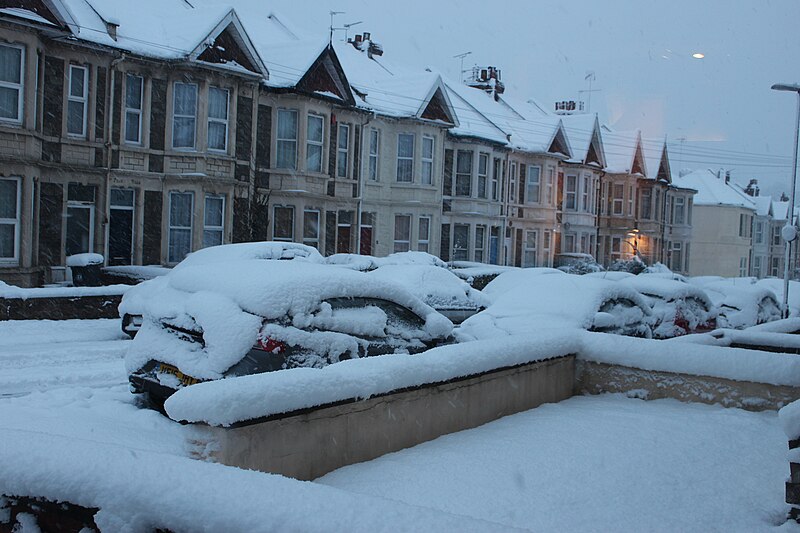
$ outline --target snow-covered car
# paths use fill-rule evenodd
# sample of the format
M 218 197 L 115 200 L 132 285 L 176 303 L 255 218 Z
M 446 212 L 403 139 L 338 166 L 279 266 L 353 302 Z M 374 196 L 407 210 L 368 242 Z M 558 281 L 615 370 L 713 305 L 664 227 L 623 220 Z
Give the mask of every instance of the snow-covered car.
M 583 274 L 599 272 L 604 270 L 602 266 L 596 262 L 595 258 L 591 254 L 581 253 L 560 253 L 555 256 L 554 263 L 555 267 L 567 273 L 574 274 Z
M 324 258 L 315 248 L 298 243 L 265 241 L 266 242 L 239 243 L 209 247 L 191 253 L 174 268 L 176 269 L 235 260 L 297 260 L 315 263 L 324 263 Z M 165 282 L 163 272 L 160 276 L 143 282 L 127 291 L 118 308 L 123 332 L 133 338 L 142 326 L 142 310 L 146 302 L 153 298 L 157 298 Z
M 765 287 L 757 285 L 742 278 L 733 278 L 720 281 L 714 281 L 704 284 L 702 288 L 718 308 L 717 326 L 722 328 L 741 329 L 773 321 L 782 318 L 781 307 L 774 293 Z
M 481 292 L 473 288 L 466 282 L 447 269 L 434 266 L 415 264 L 406 265 L 390 264 L 376 268 L 366 274 L 370 277 L 388 282 L 399 283 L 411 293 L 452 321 L 454 324 L 458 324 L 486 307 L 489 303 L 488 298 Z
M 636 275 L 629 272 L 621 271 L 606 271 L 602 272 L 596 272 L 583 275 L 588 278 L 602 279 L 610 281 L 618 281 L 631 278 L 636 277 Z
M 713 303 L 706 293 L 700 288 L 690 284 L 664 277 L 659 274 L 642 274 L 622 279 L 618 282 L 629 286 L 642 294 L 653 310 L 653 337 L 658 338 L 669 338 L 694 333 L 700 333 L 716 329 L 716 309 Z
M 519 269 L 521 267 L 504 266 L 465 261 L 454 261 L 449 264 L 450 270 L 460 278 L 464 280 L 477 290 L 482 290 L 493 280 L 500 274 L 505 272 Z
M 159 405 L 178 388 L 205 381 L 299 367 L 320 367 L 345 359 L 394 353 L 416 353 L 450 340 L 453 325 L 449 320 L 398 285 L 355 271 L 305 262 L 240 260 L 176 268 L 167 275 L 158 295 L 145 303 L 142 326 L 125 359 L 132 391 L 147 394 L 154 405 Z
M 522 271 L 502 274 L 485 288 L 493 302 L 487 309 L 466 320 L 457 331 L 456 338 L 461 341 L 492 338 L 505 335 L 524 334 L 532 330 L 553 329 L 579 329 L 616 334 L 650 338 L 652 334 L 651 328 L 652 314 L 650 307 L 638 292 L 623 284 L 576 275 L 534 272 Z M 495 290 L 494 285 L 503 285 L 502 290 Z M 513 285 L 515 290 L 507 290 L 507 285 Z
M 324 259 L 327 264 L 344 267 L 365 272 L 373 270 L 382 266 L 395 265 L 410 265 L 433 266 L 445 269 L 449 266 L 438 257 L 426 252 L 411 251 L 407 252 L 397 252 L 384 257 L 377 257 L 369 255 L 354 254 L 348 253 L 340 253 L 329 256 Z

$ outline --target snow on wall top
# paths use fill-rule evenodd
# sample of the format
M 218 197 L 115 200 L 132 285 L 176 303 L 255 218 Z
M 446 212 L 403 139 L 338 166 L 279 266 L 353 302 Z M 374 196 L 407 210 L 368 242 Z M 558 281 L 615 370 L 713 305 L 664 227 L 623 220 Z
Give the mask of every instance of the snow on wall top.
M 718 177 L 713 171 L 706 169 L 692 172 L 683 176 L 673 176 L 673 182 L 683 188 L 693 189 L 698 191 L 694 198 L 694 205 L 723 206 L 743 207 L 748 209 L 755 210 L 755 205 L 751 198 L 731 184 L 725 182 L 724 176 Z

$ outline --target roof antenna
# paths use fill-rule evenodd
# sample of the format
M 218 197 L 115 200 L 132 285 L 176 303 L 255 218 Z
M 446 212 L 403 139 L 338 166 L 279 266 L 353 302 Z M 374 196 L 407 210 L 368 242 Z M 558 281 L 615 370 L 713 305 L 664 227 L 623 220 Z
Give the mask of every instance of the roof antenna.
M 334 16 L 340 14 L 345 14 L 345 12 L 339 11 L 331 11 L 329 12 L 330 16 L 329 39 L 329 44 L 332 44 L 332 39 L 334 28 Z
M 453 58 L 458 59 L 460 59 L 460 68 L 459 72 L 460 82 L 464 84 L 464 72 L 465 72 L 463 67 L 464 63 L 464 58 L 473 53 L 469 51 L 460 54 L 454 55 Z

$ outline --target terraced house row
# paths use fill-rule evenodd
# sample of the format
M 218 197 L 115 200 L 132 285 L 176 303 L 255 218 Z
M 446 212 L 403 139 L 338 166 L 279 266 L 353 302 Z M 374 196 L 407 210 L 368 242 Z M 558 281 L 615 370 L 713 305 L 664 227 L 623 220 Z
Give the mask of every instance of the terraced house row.
M 376 255 L 409 250 L 432 252 L 446 260 L 549 267 L 566 253 L 587 253 L 606 264 L 638 255 L 647 262 L 661 261 L 680 273 L 689 266 L 693 189 L 673 184 L 665 141 L 644 140 L 639 132 L 614 132 L 590 115 L 555 115 L 525 96 L 506 94 L 498 68 L 476 68 L 468 83 L 450 81 L 438 73 L 396 66 L 367 32 L 350 40 L 306 39 L 275 15 L 243 22 L 234 10 L 203 1 L 145 0 L 129 5 L 111 0 L 0 0 L 0 280 L 28 287 L 61 279 L 67 256 L 85 252 L 101 253 L 109 265 L 174 265 L 193 250 L 222 243 L 269 239 L 306 243 L 326 254 L 353 252 Z M 168 34 L 162 30 L 164 20 L 181 20 Z

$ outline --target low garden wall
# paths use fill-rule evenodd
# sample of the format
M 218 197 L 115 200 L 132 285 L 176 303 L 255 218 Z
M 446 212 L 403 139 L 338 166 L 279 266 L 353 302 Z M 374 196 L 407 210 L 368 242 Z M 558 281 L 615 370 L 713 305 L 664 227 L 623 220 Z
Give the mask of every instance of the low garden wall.
M 118 318 L 117 309 L 125 292 L 131 287 L 124 284 L 100 287 L 73 287 L 27 288 L 0 286 L 0 320 L 46 320 Z

